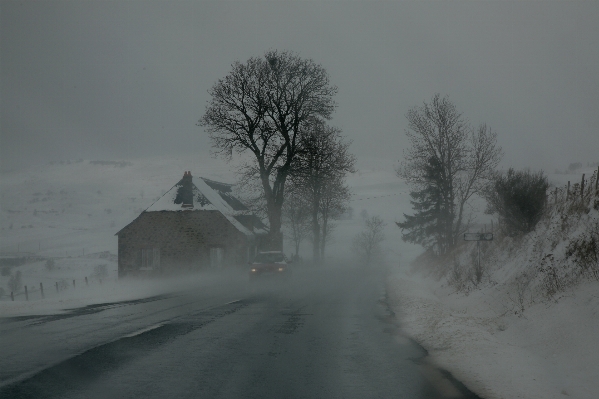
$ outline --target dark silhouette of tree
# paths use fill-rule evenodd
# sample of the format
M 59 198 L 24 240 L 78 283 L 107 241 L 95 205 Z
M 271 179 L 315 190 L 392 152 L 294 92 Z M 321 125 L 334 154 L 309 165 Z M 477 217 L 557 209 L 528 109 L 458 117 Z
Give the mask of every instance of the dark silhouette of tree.
M 318 263 L 324 254 L 323 246 L 326 239 L 326 233 L 331 231 L 331 227 L 328 223 L 331 217 L 339 216 L 345 209 L 349 200 L 349 190 L 345 185 L 344 181 L 346 173 L 354 171 L 355 158 L 349 151 L 350 142 L 343 140 L 340 130 L 329 126 L 320 121 L 314 121 L 311 130 L 301 138 L 300 150 L 293 166 L 291 179 L 298 195 L 303 196 L 310 208 L 313 249 L 313 262 Z
M 368 267 L 375 261 L 382 256 L 382 252 L 381 243 L 385 240 L 384 230 L 386 223 L 377 216 L 374 216 L 365 220 L 365 229 L 360 233 L 354 237 L 353 244 L 353 249 L 360 261 L 364 262 L 364 266 Z
M 344 175 L 335 175 L 325 183 L 325 187 L 322 193 L 320 209 L 320 214 L 319 221 L 322 226 L 322 230 L 320 248 L 320 260 L 324 259 L 327 241 L 328 243 L 336 226 L 336 224 L 330 221 L 337 220 L 349 209 L 348 205 L 351 198 L 351 190 L 346 184 Z
M 287 228 L 287 237 L 292 240 L 295 248 L 295 258 L 298 258 L 299 254 L 299 249 L 301 242 L 309 236 L 311 228 L 310 223 L 310 205 L 301 193 L 291 184 L 286 191 L 287 198 L 284 203 L 283 208 L 283 223 Z
M 527 233 L 533 230 L 543 214 L 547 201 L 547 190 L 549 186 L 547 178 L 542 171 L 535 173 L 527 170 L 519 172 L 511 168 L 506 173 L 497 174 L 484 192 L 484 196 L 487 201 L 486 213 L 498 215 L 501 221 L 500 225 L 503 232 L 511 236 Z
M 309 59 L 302 59 L 295 53 L 284 51 L 269 51 L 262 57 L 253 57 L 244 63 L 236 62 L 232 65 L 232 71 L 224 78 L 219 80 L 209 91 L 211 98 L 204 115 L 199 122 L 199 126 L 204 126 L 210 135 L 215 153 L 230 161 L 233 151 L 252 154 L 246 170 L 245 178 L 258 178 L 262 187 L 269 224 L 269 246 L 273 249 L 282 249 L 281 216 L 285 186 L 292 164 L 298 153 L 300 138 L 315 118 L 329 119 L 336 106 L 333 98 L 337 91 L 336 87 L 330 84 L 328 74 L 322 66 Z
M 442 98 L 437 93 L 429 103 L 425 103 L 420 107 L 415 107 L 407 112 L 408 126 L 406 133 L 411 144 L 404 154 L 404 160 L 397 170 L 398 176 L 406 180 L 413 188 L 417 196 L 412 199 L 430 209 L 430 204 L 426 205 L 423 201 L 430 202 L 430 196 L 435 195 L 440 203 L 438 230 L 433 236 L 440 255 L 452 249 L 463 232 L 468 228 L 469 220 L 465 207 L 474 195 L 480 194 L 497 166 L 502 156 L 502 149 L 496 145 L 496 133 L 482 123 L 477 129 L 473 129 L 447 96 Z M 430 168 L 433 164 L 437 170 L 433 189 L 430 177 Z M 430 230 L 430 225 L 425 229 L 421 229 L 420 234 Z M 411 224 L 418 220 L 412 219 Z
M 445 250 L 438 247 L 445 242 L 439 234 L 447 229 L 442 224 L 449 219 L 444 204 L 440 186 L 442 183 L 440 166 L 435 158 L 430 158 L 429 163 L 426 167 L 426 172 L 423 177 L 427 183 L 419 190 L 410 192 L 410 202 L 415 212 L 414 215 L 408 215 L 404 213 L 405 222 L 395 222 L 402 230 L 402 239 L 407 242 L 421 245 L 427 249 L 432 249 L 436 253 L 440 253 Z

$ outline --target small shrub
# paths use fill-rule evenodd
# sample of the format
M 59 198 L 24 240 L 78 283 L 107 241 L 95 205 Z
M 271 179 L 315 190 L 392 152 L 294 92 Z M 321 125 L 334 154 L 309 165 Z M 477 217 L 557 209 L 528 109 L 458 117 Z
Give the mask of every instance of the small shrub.
M 517 171 L 510 168 L 506 174 L 497 174 L 483 193 L 488 205 L 486 210 L 487 214 L 498 214 L 502 223 L 502 228 L 506 234 L 513 237 L 533 230 L 541 218 L 547 202 L 546 192 L 549 187 L 548 179 L 543 172 L 534 173 L 529 171 Z
M 555 259 L 553 254 L 548 254 L 542 258 L 539 268 L 539 271 L 543 276 L 542 284 L 546 297 L 551 298 L 556 294 L 561 291 L 565 288 L 565 283 L 560 275 L 556 264 Z
M 377 216 L 374 216 L 365 220 L 365 229 L 354 237 L 353 242 L 353 250 L 359 260 L 367 267 L 374 263 L 382 260 L 382 251 L 381 244 L 385 239 L 384 229 L 386 224 L 382 219 Z
M 570 242 L 566 250 L 566 256 L 573 259 L 573 260 L 580 268 L 582 273 L 588 276 L 599 280 L 599 238 L 594 234 L 584 234 L 576 240 Z
M 465 277 L 462 265 L 460 263 L 456 258 L 454 258 L 448 279 L 448 283 L 456 288 L 457 292 L 464 291 L 468 288 L 465 283 Z
M 517 277 L 515 281 L 515 301 L 518 307 L 520 312 L 524 312 L 524 307 L 526 300 L 526 295 L 528 291 L 532 281 L 531 275 L 524 273 Z
M 478 285 L 482 280 L 484 270 L 482 261 L 479 257 L 478 248 L 475 246 L 471 252 L 470 255 L 472 267 L 469 277 L 474 286 L 478 286 Z

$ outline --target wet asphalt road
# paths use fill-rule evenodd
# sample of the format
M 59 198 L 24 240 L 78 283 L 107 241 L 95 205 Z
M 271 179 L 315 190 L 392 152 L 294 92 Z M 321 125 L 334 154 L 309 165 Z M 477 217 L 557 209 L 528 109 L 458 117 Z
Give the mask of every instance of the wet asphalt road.
M 0 319 L 0 352 L 2 356 L 0 375 L 0 398 L 407 398 L 477 398 L 447 373 L 429 364 L 424 350 L 401 334 L 397 320 L 385 305 L 383 276 L 377 274 L 343 270 L 313 271 L 297 271 L 290 281 L 269 280 L 250 284 L 244 275 L 223 276 L 214 283 L 195 290 L 125 302 L 102 304 L 73 310 L 59 315 L 22 318 Z

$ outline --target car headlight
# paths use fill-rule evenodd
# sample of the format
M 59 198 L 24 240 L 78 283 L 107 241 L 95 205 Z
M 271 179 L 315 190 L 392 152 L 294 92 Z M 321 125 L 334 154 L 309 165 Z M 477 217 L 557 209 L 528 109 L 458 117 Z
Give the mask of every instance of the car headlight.
M 252 272 L 256 272 L 256 269 L 254 268 L 251 269 Z
M 282 271 L 285 269 L 281 267 L 277 270 Z

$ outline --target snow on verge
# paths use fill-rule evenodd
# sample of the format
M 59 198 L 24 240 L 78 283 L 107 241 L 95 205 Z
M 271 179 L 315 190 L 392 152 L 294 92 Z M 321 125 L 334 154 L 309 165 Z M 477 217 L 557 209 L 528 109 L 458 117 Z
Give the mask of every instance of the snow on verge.
M 471 389 L 486 398 L 597 398 L 599 390 L 599 191 L 597 185 L 597 174 L 593 174 L 586 184 L 552 189 L 545 212 L 533 231 L 519 236 L 496 232 L 494 241 L 480 245 L 481 267 L 477 267 L 477 248 L 474 242 L 463 242 L 450 254 L 443 258 L 423 257 L 412 265 L 416 271 L 429 273 L 429 278 L 398 269 L 389 277 L 387 290 L 390 304 L 401 319 L 404 330 L 428 349 L 433 361 L 451 372 Z
M 450 372 L 472 390 L 482 397 L 489 399 L 502 398 L 595 398 L 599 389 L 599 346 L 597 340 L 599 329 L 599 283 L 591 282 L 583 284 L 570 291 L 556 303 L 544 303 L 535 305 L 527 309 L 525 316 L 519 318 L 510 311 L 500 315 L 494 307 L 493 293 L 481 291 L 465 296 L 456 294 L 442 282 L 399 270 L 388 279 L 388 292 L 390 304 L 400 319 L 406 334 L 412 337 L 427 349 L 432 360 Z

